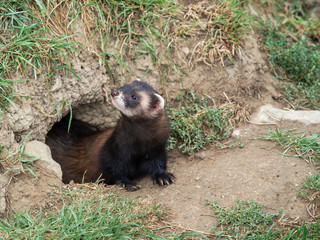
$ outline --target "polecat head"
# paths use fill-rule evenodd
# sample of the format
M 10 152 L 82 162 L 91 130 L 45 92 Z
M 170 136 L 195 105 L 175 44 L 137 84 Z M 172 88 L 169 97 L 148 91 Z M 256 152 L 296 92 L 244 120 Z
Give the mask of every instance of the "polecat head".
M 113 106 L 122 112 L 126 116 L 130 118 L 140 119 L 141 118 L 155 118 L 161 114 L 164 110 L 164 99 L 159 95 L 157 91 L 152 88 L 151 86 L 144 82 L 135 80 L 131 83 L 124 86 L 118 89 L 111 90 L 112 102 Z

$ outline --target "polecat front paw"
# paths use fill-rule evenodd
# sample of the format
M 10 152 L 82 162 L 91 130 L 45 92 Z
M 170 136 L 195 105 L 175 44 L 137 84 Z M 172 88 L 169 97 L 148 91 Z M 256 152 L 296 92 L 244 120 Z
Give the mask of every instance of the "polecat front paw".
M 175 177 L 172 173 L 166 172 L 162 172 L 164 173 L 160 173 L 155 176 L 153 180 L 154 182 L 155 183 L 156 183 L 161 186 L 165 185 L 169 185 L 173 183 L 174 183 L 176 178 Z
M 138 190 L 142 187 L 141 186 L 135 183 L 127 181 L 125 182 L 120 181 L 116 182 L 116 186 L 117 185 L 121 187 L 124 187 L 126 190 L 130 192 Z
M 125 184 L 125 189 L 130 192 L 138 190 L 142 187 L 141 186 L 136 184 L 137 183 L 130 183 L 128 184 L 129 183 Z

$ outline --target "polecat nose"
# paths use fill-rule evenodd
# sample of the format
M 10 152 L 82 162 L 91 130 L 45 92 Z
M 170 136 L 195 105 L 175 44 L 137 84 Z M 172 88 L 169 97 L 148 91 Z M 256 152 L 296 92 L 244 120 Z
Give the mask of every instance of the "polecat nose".
M 111 96 L 114 97 L 119 95 L 119 91 L 117 89 L 113 89 L 111 92 Z

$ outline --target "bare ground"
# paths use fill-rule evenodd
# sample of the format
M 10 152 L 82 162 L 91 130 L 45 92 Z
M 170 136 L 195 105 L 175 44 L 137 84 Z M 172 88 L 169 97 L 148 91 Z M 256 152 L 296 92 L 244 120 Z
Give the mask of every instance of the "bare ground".
M 311 220 L 306 210 L 306 203 L 297 197 L 297 192 L 302 186 L 303 178 L 307 175 L 315 172 L 315 168 L 302 159 L 280 155 L 276 149 L 270 149 L 271 143 L 261 140 L 251 139 L 267 133 L 267 127 L 250 125 L 241 128 L 243 148 L 238 148 L 219 150 L 213 147 L 201 152 L 190 158 L 175 152 L 170 152 L 170 160 L 169 169 L 176 174 L 177 180 L 175 184 L 162 188 L 151 183 L 150 179 L 144 178 L 139 182 L 142 186 L 142 190 L 132 193 L 122 192 L 126 196 L 132 196 L 142 198 L 150 197 L 170 208 L 175 216 L 172 221 L 176 226 L 208 233 L 211 227 L 215 225 L 216 221 L 210 209 L 206 204 L 206 200 L 215 201 L 220 205 L 230 207 L 237 200 L 253 200 L 266 205 L 266 211 L 276 213 L 283 208 L 286 217 L 293 219 L 297 218 L 305 220 Z M 263 150 L 260 146 L 267 148 Z
M 269 126 L 246 125 L 238 129 L 242 138 L 243 148 L 236 147 L 231 149 L 219 149 L 212 147 L 197 153 L 192 158 L 172 150 L 169 154 L 169 170 L 176 174 L 177 180 L 173 185 L 162 187 L 153 184 L 148 176 L 138 181 L 142 188 L 135 192 L 128 192 L 119 188 L 120 195 L 142 199 L 152 199 L 168 208 L 171 215 L 170 224 L 184 229 L 193 230 L 209 233 L 212 226 L 217 225 L 209 206 L 206 205 L 206 200 L 215 201 L 220 205 L 229 207 L 237 200 L 253 200 L 266 205 L 266 211 L 276 213 L 281 209 L 284 209 L 285 218 L 305 220 L 311 220 L 306 210 L 306 202 L 297 197 L 297 192 L 301 187 L 305 176 L 315 172 L 316 168 L 302 159 L 280 155 L 276 148 L 272 148 L 272 143 L 262 140 L 252 139 L 266 134 Z M 37 179 L 27 174 L 23 174 L 12 180 L 8 190 L 12 208 L 16 210 L 21 207 L 25 211 L 32 205 L 39 204 L 46 199 L 47 194 L 54 190 L 53 185 L 61 185 L 61 182 L 57 181 L 48 170 L 35 166 L 35 171 L 38 177 Z M 307 131 L 316 130 L 319 126 L 307 126 L 289 122 L 281 124 L 286 129 L 294 127 Z

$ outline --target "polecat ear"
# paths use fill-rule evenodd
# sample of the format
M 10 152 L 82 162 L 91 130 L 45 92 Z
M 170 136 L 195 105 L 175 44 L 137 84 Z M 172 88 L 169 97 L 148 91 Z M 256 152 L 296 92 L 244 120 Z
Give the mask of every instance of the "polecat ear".
M 159 110 L 164 108 L 164 101 L 163 97 L 158 94 L 155 93 L 154 96 L 155 96 L 153 101 L 152 104 L 152 109 L 155 113 L 156 112 Z

